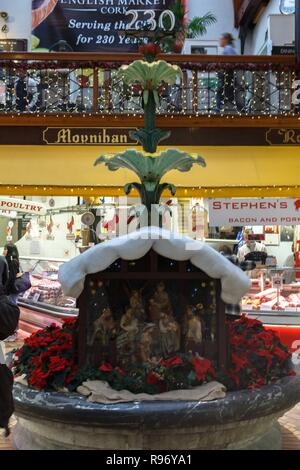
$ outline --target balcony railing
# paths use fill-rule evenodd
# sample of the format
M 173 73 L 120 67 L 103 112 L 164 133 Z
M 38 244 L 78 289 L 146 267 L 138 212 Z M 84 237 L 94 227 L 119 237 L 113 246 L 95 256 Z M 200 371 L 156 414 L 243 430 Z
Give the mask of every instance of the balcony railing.
M 123 115 L 136 116 L 142 114 L 142 94 L 138 87 L 127 87 L 116 75 L 116 71 L 122 65 L 143 57 L 137 54 L 103 54 L 53 53 L 49 54 L 17 53 L 1 53 L 0 58 L 0 116 L 25 114 L 40 115 L 81 114 L 100 115 Z M 240 115 L 244 116 L 292 116 L 298 114 L 297 97 L 297 70 L 294 57 L 288 56 L 221 56 L 179 55 L 175 54 L 158 57 L 181 67 L 184 77 L 173 86 L 163 85 L 160 88 L 160 102 L 157 113 L 163 116 L 175 115 L 186 116 Z

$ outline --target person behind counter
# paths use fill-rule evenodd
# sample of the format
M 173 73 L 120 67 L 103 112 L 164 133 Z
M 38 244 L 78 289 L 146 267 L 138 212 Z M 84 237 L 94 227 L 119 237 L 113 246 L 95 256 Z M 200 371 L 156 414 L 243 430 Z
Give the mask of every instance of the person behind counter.
M 244 271 L 249 271 L 253 270 L 256 266 L 255 262 L 250 260 L 251 261 L 245 261 L 239 262 L 238 257 L 232 253 L 230 246 L 226 245 L 222 245 L 219 249 L 219 253 L 226 257 L 228 260 Z M 240 304 L 226 304 L 226 308 L 225 310 L 226 314 L 231 315 L 237 315 L 237 316 L 241 314 L 241 309 Z
M 248 231 L 244 231 L 244 245 L 239 248 L 238 251 L 238 260 L 240 263 L 246 260 L 250 260 L 251 256 L 249 256 L 250 254 L 259 252 L 264 254 L 263 258 L 267 258 L 267 252 L 266 248 L 264 244 L 260 242 L 256 242 L 252 237 L 252 236 Z
M 289 268 L 291 269 L 285 271 L 284 274 L 284 280 L 285 284 L 290 284 L 296 281 L 296 274 L 295 269 L 296 265 L 295 254 L 295 248 L 293 243 L 291 246 L 292 255 L 291 253 L 286 259 L 284 263 L 284 267 Z

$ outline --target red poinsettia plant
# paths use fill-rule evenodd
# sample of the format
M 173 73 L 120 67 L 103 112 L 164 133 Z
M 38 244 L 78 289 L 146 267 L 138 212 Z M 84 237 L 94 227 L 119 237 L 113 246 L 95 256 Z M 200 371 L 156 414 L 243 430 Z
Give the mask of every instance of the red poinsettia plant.
M 22 348 L 16 351 L 13 366 L 14 366 L 16 375 L 24 375 L 27 380 L 29 385 L 38 389 L 59 389 L 67 386 L 72 380 L 77 370 L 77 366 L 74 362 L 73 353 L 72 339 L 74 324 L 74 319 L 65 321 L 62 327 L 59 327 L 54 324 L 44 329 L 39 330 L 26 339 Z
M 228 323 L 231 357 L 231 366 L 227 374 L 226 381 L 226 385 L 231 389 L 249 389 L 258 388 L 273 382 L 283 377 L 295 375 L 291 361 L 291 355 L 286 346 L 282 344 L 277 333 L 272 330 L 266 330 L 261 322 L 257 320 L 248 318 L 244 315 L 239 319 Z
M 276 332 L 269 330 L 265 330 L 261 322 L 243 316 L 239 319 L 228 323 L 231 354 L 231 365 L 226 374 L 220 374 L 210 360 L 189 354 L 180 354 L 166 359 L 162 359 L 154 364 L 133 365 L 125 369 L 114 367 L 109 363 L 100 364 L 98 368 L 89 366 L 79 369 L 74 359 L 72 340 L 75 321 L 66 321 L 62 327 L 53 325 L 37 332 L 25 340 L 23 347 L 15 353 L 14 370 L 16 375 L 24 375 L 30 387 L 42 390 L 64 390 L 73 391 L 86 380 L 102 380 L 108 382 L 112 388 L 119 390 L 126 389 L 136 393 L 146 393 L 153 394 L 173 390 L 190 388 L 216 379 L 225 384 L 229 390 L 257 388 L 289 375 L 294 375 L 291 363 L 291 356 L 287 349 L 280 341 Z

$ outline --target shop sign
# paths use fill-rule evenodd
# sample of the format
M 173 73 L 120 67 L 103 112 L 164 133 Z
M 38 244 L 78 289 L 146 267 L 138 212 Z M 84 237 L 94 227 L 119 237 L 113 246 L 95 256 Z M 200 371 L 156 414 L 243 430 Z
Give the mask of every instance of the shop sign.
M 227 225 L 234 226 L 242 226 L 249 225 L 255 226 L 278 225 L 288 226 L 289 225 L 300 225 L 300 199 L 277 199 L 213 199 L 209 200 L 209 226 L 216 227 Z
M 48 127 L 43 132 L 43 142 L 49 145 L 108 145 L 106 146 L 113 145 L 119 146 L 133 144 L 137 144 L 137 140 L 132 139 L 130 136 L 130 132 L 137 129 L 133 128 L 102 128 L 98 127 L 94 128 L 78 128 L 74 127 L 70 128 Z
M 25 39 L 0 39 L 0 52 L 10 52 L 27 51 L 27 40 Z
M 295 47 L 296 46 L 291 45 L 293 46 L 273 46 L 272 51 L 272 55 L 295 55 L 296 52 Z
M 46 207 L 42 204 L 38 202 L 33 201 L 21 200 L 13 198 L 4 197 L 0 197 L 0 211 L 13 211 L 26 213 L 40 215 L 45 215 L 47 211 L 46 212 Z
M 16 211 L 12 211 L 0 210 L 0 217 L 4 217 L 12 219 L 15 219 L 17 217 L 17 213 Z
M 293 129 L 289 128 L 291 129 L 269 129 L 266 133 L 266 141 L 271 145 L 285 145 L 289 146 L 294 145 L 300 145 L 300 129 Z
M 136 145 L 138 142 L 130 137 L 130 132 L 137 128 L 102 127 L 63 127 L 27 126 L 19 126 L 17 135 L 13 126 L 0 126 L 0 139 L 1 145 L 81 145 L 85 146 L 102 145 Z M 184 145 L 195 146 L 274 146 L 300 146 L 300 128 L 287 129 L 269 128 L 217 128 L 212 126 L 207 128 L 169 128 L 172 132 L 170 137 L 165 141 L 165 145 L 171 146 Z M 0 81 L 0 103 L 5 104 L 6 96 L 5 85 Z
M 52 51 L 103 52 L 133 52 L 138 50 L 138 38 L 125 36 L 125 30 L 138 31 L 147 24 L 152 31 L 162 26 L 164 17 L 172 14 L 171 10 L 175 4 L 175 0 L 32 0 L 32 9 L 33 50 L 40 51 Z
M 274 288 L 278 290 L 281 290 L 283 287 L 283 278 L 282 274 L 278 273 L 279 274 L 274 275 L 272 279 L 272 288 Z

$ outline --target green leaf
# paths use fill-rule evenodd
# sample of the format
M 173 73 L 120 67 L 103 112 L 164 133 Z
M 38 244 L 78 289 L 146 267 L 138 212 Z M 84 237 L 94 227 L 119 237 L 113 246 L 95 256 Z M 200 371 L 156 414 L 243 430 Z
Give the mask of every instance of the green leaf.
M 53 374 L 53 381 L 54 385 L 58 388 L 62 388 L 64 386 L 64 382 L 67 376 L 70 371 L 70 368 L 68 368 L 62 371 L 63 372 Z
M 145 151 L 151 153 L 155 153 L 157 149 L 158 144 L 170 136 L 170 131 L 166 131 L 161 129 L 157 129 L 149 130 L 143 128 L 136 131 L 131 131 L 129 135 L 132 138 L 137 140 L 143 147 Z
M 140 178 L 143 177 L 143 173 L 148 169 L 149 163 L 142 153 L 137 151 L 134 149 L 130 149 L 120 154 L 117 154 L 110 158 L 109 157 L 101 156 L 95 161 L 94 166 L 105 162 L 105 166 L 106 165 L 110 171 L 115 171 L 121 168 L 125 168 L 130 170 L 137 174 Z
M 196 378 L 197 378 L 196 374 L 194 370 L 190 371 L 190 372 L 187 377 L 190 387 L 191 386 L 196 382 Z
M 156 159 L 154 169 L 155 173 L 160 174 L 162 178 L 162 176 L 168 172 L 172 170 L 177 170 L 183 172 L 187 172 L 191 169 L 194 164 L 197 164 L 204 167 L 206 166 L 205 160 L 199 156 L 195 158 L 185 152 L 180 151 L 176 149 L 169 149 L 161 153 Z
M 144 104 L 146 105 L 148 104 L 149 96 L 149 91 L 148 89 L 143 91 L 143 96 Z
M 213 13 L 209 12 L 204 15 L 205 16 L 199 17 L 194 17 L 188 24 L 187 37 L 190 38 L 197 38 L 198 36 L 202 36 L 207 33 L 207 28 L 218 21 L 216 17 Z
M 144 90 L 148 89 L 148 83 L 151 81 L 153 89 L 157 89 L 159 83 L 163 81 L 171 85 L 175 83 L 178 77 L 183 76 L 180 67 L 170 64 L 163 60 L 155 61 L 151 63 L 141 60 L 135 60 L 131 65 L 121 67 L 117 74 L 118 77 L 123 79 L 126 84 L 130 85 L 137 82 L 141 84 Z
M 162 183 L 164 184 L 160 184 L 158 190 L 158 198 L 160 199 L 161 196 L 164 191 L 168 189 L 171 192 L 172 196 L 175 196 L 176 192 L 176 186 L 172 184 L 166 183 Z
M 158 107 L 160 103 L 159 102 L 158 92 L 155 90 L 153 90 L 153 94 L 156 106 Z
M 133 183 L 129 183 L 124 186 L 124 191 L 126 195 L 129 195 L 132 190 L 135 189 L 137 190 L 140 195 L 141 195 L 142 185 L 138 183 L 134 182 Z

